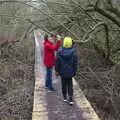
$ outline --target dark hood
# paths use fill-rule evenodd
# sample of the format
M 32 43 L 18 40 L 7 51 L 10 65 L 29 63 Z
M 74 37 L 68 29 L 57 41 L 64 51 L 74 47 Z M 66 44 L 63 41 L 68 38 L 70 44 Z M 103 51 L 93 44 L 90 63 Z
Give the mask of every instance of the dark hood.
M 74 49 L 72 48 L 63 48 L 59 51 L 60 53 L 60 57 L 66 60 L 71 59 L 73 55 L 74 51 Z

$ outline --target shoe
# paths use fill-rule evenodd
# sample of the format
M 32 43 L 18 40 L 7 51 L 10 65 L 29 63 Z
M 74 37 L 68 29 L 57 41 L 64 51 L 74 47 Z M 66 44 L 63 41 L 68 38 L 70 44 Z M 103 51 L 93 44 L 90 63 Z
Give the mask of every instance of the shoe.
M 55 88 L 51 88 L 52 91 L 56 91 L 56 89 Z
M 45 89 L 48 89 L 47 85 L 46 87 L 45 85 Z
M 73 105 L 75 103 L 73 102 L 69 102 L 69 105 Z
M 68 102 L 67 99 L 62 100 L 65 102 Z
M 68 101 L 66 95 L 63 95 L 63 99 L 65 100 L 62 101 L 67 102 Z
M 55 92 L 57 90 L 55 88 L 51 88 L 49 89 L 48 87 L 48 92 Z
M 72 97 L 70 97 L 68 101 L 69 101 L 69 105 L 73 105 L 74 103 Z

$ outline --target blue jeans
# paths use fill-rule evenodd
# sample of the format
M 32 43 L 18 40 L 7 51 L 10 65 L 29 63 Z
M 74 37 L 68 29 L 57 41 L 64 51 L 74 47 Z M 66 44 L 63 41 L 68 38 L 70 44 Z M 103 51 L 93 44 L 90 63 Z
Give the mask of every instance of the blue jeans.
M 53 89 L 52 80 L 52 67 L 46 67 L 46 78 L 45 87 L 47 87 L 49 89 Z

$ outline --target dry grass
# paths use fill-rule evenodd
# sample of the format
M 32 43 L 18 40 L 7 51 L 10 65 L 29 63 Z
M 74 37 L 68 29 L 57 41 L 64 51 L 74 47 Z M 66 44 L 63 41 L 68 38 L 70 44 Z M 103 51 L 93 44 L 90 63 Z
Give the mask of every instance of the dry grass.
M 3 51 L 1 55 L 0 62 L 0 105 L 0 120 L 31 120 L 33 99 L 34 83 L 34 39 L 33 39 L 28 36 L 27 38 L 21 41 L 14 44 L 5 45 L 2 50 Z M 20 39 L 20 37 L 16 38 L 19 39 Z
M 100 117 L 104 120 L 120 120 L 120 114 L 119 116 L 120 108 L 120 101 L 119 103 L 120 95 L 120 66 L 113 66 L 109 64 L 107 64 L 105 60 L 95 52 L 91 45 L 87 45 L 80 47 L 80 49 L 78 50 L 79 58 L 79 64 L 77 78 L 80 85 L 80 86 L 91 103 L 96 110 Z M 80 54 L 79 52 L 80 50 Z

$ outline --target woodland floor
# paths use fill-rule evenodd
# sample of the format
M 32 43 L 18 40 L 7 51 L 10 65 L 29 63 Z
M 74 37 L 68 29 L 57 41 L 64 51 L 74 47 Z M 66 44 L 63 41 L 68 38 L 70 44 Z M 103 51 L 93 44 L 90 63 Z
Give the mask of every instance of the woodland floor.
M 5 67 L 6 66 L 6 73 L 7 71 L 10 72 L 5 74 L 9 74 L 9 76 L 7 75 L 3 78 L 7 81 L 1 81 L 0 84 L 0 120 L 29 120 L 31 119 L 32 111 L 33 100 L 34 82 L 34 63 L 30 64 L 24 64 L 16 63 L 13 61 L 5 61 L 3 62 L 2 63 L 0 72 L 4 72 L 2 71 L 5 70 L 4 66 Z
M 12 59 L 12 58 L 8 60 L 7 58 L 5 59 L 1 59 L 0 64 L 1 68 L 0 69 L 0 75 L 2 75 L 0 79 L 0 120 L 31 120 L 32 110 L 33 101 L 34 81 L 34 61 L 32 57 L 29 63 L 27 61 L 24 63 Z M 79 83 L 80 87 L 83 91 L 90 102 L 95 109 L 98 114 L 102 119 L 103 120 L 119 120 L 119 118 L 115 118 L 116 114 L 109 100 L 108 101 L 109 96 L 104 90 L 102 86 L 98 81 L 94 75 L 90 72 L 88 68 L 92 69 L 100 80 L 102 80 L 103 84 L 107 84 L 108 81 L 108 85 L 109 87 L 108 77 L 118 81 L 117 84 L 119 87 L 120 83 L 120 77 L 119 72 L 117 72 L 113 71 L 114 66 L 108 65 L 106 63 L 103 58 L 99 55 L 92 48 L 89 52 L 88 50 L 88 46 L 82 46 L 78 51 L 78 60 L 79 58 L 78 67 L 78 72 L 76 77 Z M 115 100 L 115 105 L 118 111 L 119 109 L 120 111 L 120 105 L 119 98 L 118 96 Z M 116 70 L 119 71 L 120 69 L 119 65 Z M 119 88 L 118 91 L 120 91 Z
M 118 120 L 120 119 L 118 116 L 117 111 L 119 114 L 120 110 L 120 101 L 119 103 L 120 96 L 113 97 L 114 98 L 113 100 L 115 104 L 114 103 L 114 108 L 113 105 L 111 103 L 110 99 L 109 101 L 110 96 L 104 89 L 103 87 L 105 87 L 107 91 L 112 92 L 111 86 L 114 84 L 114 88 L 112 89 L 116 89 L 117 92 L 120 93 L 120 90 L 118 86 L 120 86 L 120 66 L 113 66 L 109 64 L 106 63 L 102 56 L 101 56 L 96 52 L 95 52 L 94 48 L 93 48 L 88 45 L 86 46 L 79 47 L 77 52 L 79 57 L 77 58 L 79 59 L 78 64 L 78 72 L 76 78 L 78 80 L 80 87 L 83 91 L 87 98 L 90 102 L 97 113 L 101 118 L 103 120 Z M 90 47 L 89 51 L 88 52 L 88 47 Z M 114 91 L 113 94 L 115 96 Z M 92 72 L 90 70 L 91 68 Z M 101 82 L 101 83 L 99 82 L 100 80 Z

